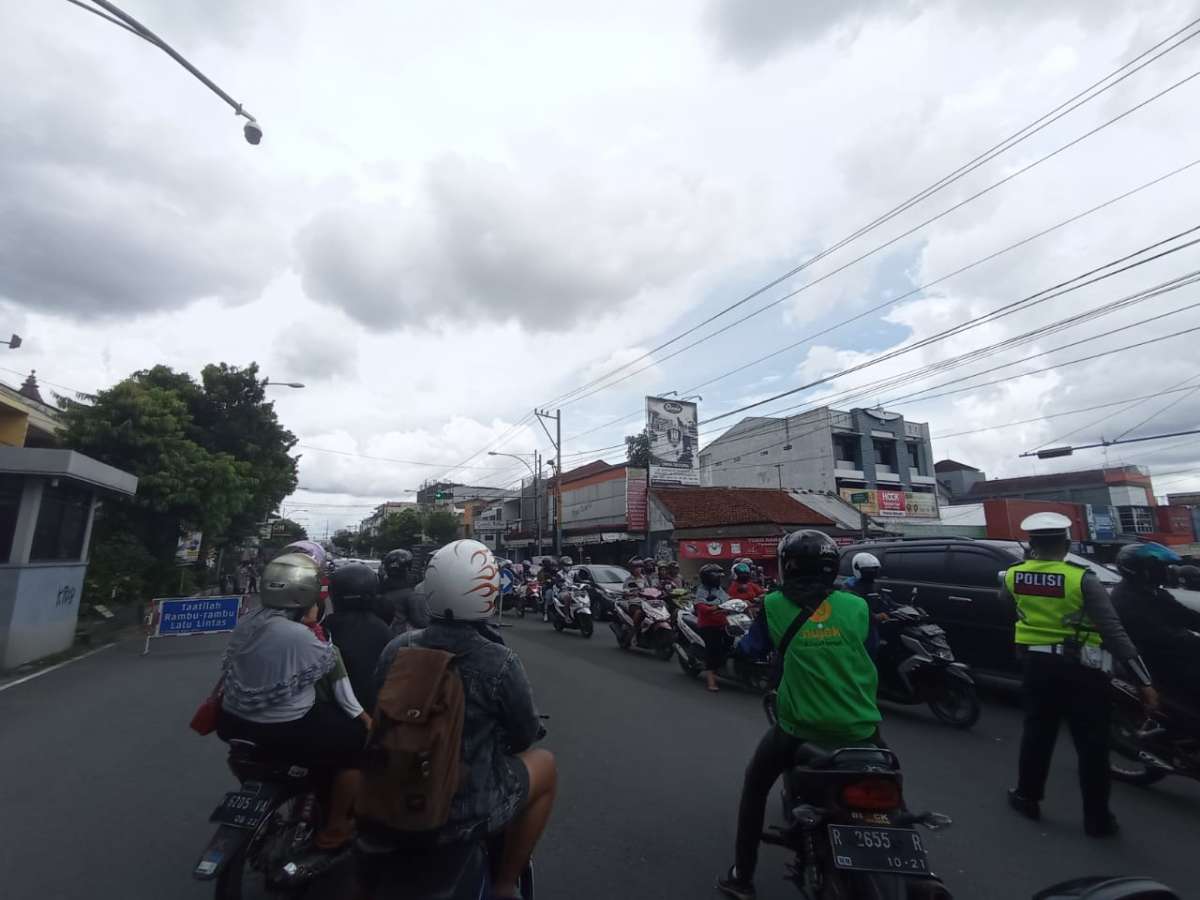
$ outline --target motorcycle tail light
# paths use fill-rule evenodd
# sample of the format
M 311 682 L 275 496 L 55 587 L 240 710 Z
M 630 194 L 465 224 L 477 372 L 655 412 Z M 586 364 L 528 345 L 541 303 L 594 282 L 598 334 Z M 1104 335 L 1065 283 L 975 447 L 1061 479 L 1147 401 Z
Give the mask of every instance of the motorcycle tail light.
M 842 800 L 848 808 L 863 810 L 889 810 L 899 808 L 902 804 L 901 787 L 893 780 L 878 778 L 851 783 L 842 789 Z

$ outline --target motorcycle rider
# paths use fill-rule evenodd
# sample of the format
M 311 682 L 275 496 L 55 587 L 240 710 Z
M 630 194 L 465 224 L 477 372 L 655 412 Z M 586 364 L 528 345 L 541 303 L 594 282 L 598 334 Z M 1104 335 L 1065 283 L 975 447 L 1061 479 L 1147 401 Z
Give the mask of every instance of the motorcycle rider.
M 702 567 L 699 573 L 700 583 L 695 593 L 693 604 L 698 630 L 705 643 L 705 674 L 707 691 L 718 692 L 717 673 L 723 664 L 727 649 L 727 614 L 719 607 L 730 598 L 721 585 L 725 573 L 720 565 L 710 563 Z
M 334 769 L 329 816 L 315 840 L 321 849 L 335 849 L 346 844 L 353 836 L 351 812 L 360 781 L 359 758 L 372 723 L 344 676 L 336 647 L 319 639 L 301 620 L 314 617 L 321 595 L 321 567 L 309 556 L 298 552 L 284 554 L 271 561 L 263 570 L 260 597 L 261 607 L 244 615 L 236 626 L 222 660 L 222 697 L 217 732 L 221 740 L 241 739 L 253 741 L 261 747 L 302 760 L 317 760 Z
M 541 619 L 545 622 L 549 620 L 549 610 L 550 604 L 563 578 L 557 569 L 557 560 L 550 556 L 546 556 L 542 558 L 538 577 L 542 587 L 543 614 Z
M 1060 723 L 1067 720 L 1079 760 L 1079 779 L 1083 799 L 1085 832 L 1094 838 L 1115 835 L 1119 825 L 1109 809 L 1110 774 L 1108 757 L 1111 705 L 1109 684 L 1114 656 L 1132 670 L 1140 682 L 1145 704 L 1157 706 L 1157 693 L 1132 641 L 1127 635 L 1101 582 L 1087 567 L 1065 561 L 1070 548 L 1070 519 L 1058 513 L 1046 512 L 1029 515 L 1020 525 L 1029 537 L 1028 559 L 1006 570 L 1002 595 L 1016 603 L 1015 641 L 1023 664 L 1024 728 L 1020 750 L 1018 785 L 1007 794 L 1011 807 L 1033 821 L 1040 819 L 1040 805 Z
M 481 829 L 490 834 L 504 831 L 503 854 L 495 863 L 490 898 L 519 898 L 518 880 L 548 822 L 556 794 L 557 770 L 554 757 L 548 750 L 531 748 L 542 730 L 530 683 L 518 656 L 503 643 L 498 631 L 487 623 L 494 612 L 500 579 L 490 551 L 476 540 L 458 540 L 438 550 L 428 562 L 422 591 L 430 598 L 432 622 L 427 628 L 398 636 L 384 650 L 375 673 L 376 688 L 381 687 L 397 651 L 406 646 L 450 651 L 456 655 L 455 668 L 463 679 L 466 702 L 463 731 L 463 763 L 467 774 L 452 803 L 449 821 L 439 836 L 440 844 L 477 840 Z M 492 588 L 490 594 L 480 590 L 481 585 Z
M 742 561 L 735 564 L 732 569 L 733 579 L 730 583 L 727 590 L 730 599 L 740 599 L 746 601 L 750 608 L 752 616 L 756 616 L 758 612 L 760 599 L 765 593 L 764 589 L 752 580 L 753 573 L 752 566 L 746 562 Z
M 773 783 L 793 764 L 800 744 L 811 741 L 831 748 L 872 743 L 883 747 L 878 728 L 881 716 L 876 703 L 877 672 L 867 648 L 870 614 L 865 602 L 855 594 L 834 587 L 839 565 L 838 545 L 827 535 L 817 530 L 798 530 L 782 538 L 778 551 L 782 588 L 765 596 L 763 613 L 741 643 L 749 654 L 765 656 L 778 646 L 798 615 L 809 616 L 787 647 L 776 703 L 777 723 L 763 736 L 747 768 L 740 801 L 734 864 L 716 883 L 722 893 L 737 900 L 754 900 L 753 881 L 767 800 Z
M 376 698 L 373 681 L 374 669 L 381 652 L 393 637 L 391 630 L 377 614 L 376 605 L 380 585 L 378 576 L 368 566 L 361 563 L 353 563 L 341 567 L 331 576 L 329 588 L 335 611 L 323 623 L 333 643 L 340 650 L 354 694 L 365 709 L 374 711 Z
M 1111 600 L 1127 632 L 1143 655 L 1166 699 L 1179 708 L 1180 718 L 1188 732 L 1200 735 L 1200 633 L 1200 614 L 1182 605 L 1163 587 L 1173 581 L 1172 566 L 1182 563 L 1182 558 L 1171 549 L 1153 542 L 1127 544 L 1117 553 L 1116 564 L 1123 580 L 1113 589 Z
M 424 628 L 430 621 L 422 598 L 414 594 L 410 576 L 413 557 L 410 551 L 399 548 L 389 551 L 384 557 L 380 571 L 382 582 L 377 606 L 381 618 L 385 618 L 394 634 L 401 634 L 411 629 Z

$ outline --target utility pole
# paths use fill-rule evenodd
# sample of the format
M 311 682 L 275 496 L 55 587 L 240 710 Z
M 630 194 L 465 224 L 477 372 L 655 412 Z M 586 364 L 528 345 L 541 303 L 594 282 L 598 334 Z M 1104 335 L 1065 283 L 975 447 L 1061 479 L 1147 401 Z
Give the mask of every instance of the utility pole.
M 555 555 L 561 555 L 562 549 L 562 491 L 561 487 L 562 467 L 561 440 L 561 409 L 556 410 L 554 414 L 541 410 L 535 410 L 535 415 L 543 428 L 556 451 L 555 504 L 555 530 L 554 543 Z M 551 435 L 543 420 L 553 419 L 556 424 L 555 435 Z
M 539 500 L 540 486 L 540 474 L 542 464 L 540 454 L 536 449 L 534 452 L 534 479 L 533 483 L 534 491 L 534 515 L 536 531 L 537 553 L 539 557 L 543 554 L 542 525 Z
M 781 492 L 783 489 L 781 472 L 782 464 L 775 464 L 774 466 L 777 471 L 778 487 Z

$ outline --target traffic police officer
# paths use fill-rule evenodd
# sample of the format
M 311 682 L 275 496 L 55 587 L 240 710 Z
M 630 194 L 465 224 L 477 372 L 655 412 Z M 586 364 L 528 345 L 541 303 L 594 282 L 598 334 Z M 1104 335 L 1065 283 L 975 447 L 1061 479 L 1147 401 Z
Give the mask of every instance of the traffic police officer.
M 1015 602 L 1017 613 L 1015 639 L 1023 667 L 1024 727 L 1020 751 L 1018 785 L 1009 792 L 1009 805 L 1026 817 L 1037 821 L 1059 725 L 1065 718 L 1077 751 L 1086 833 L 1097 838 L 1117 833 L 1117 823 L 1109 809 L 1108 747 L 1110 716 L 1109 684 L 1113 657 L 1124 663 L 1139 681 L 1146 705 L 1156 706 L 1157 696 L 1145 667 L 1124 630 L 1103 585 L 1088 568 L 1064 560 L 1070 548 L 1070 519 L 1057 513 L 1045 512 L 1028 516 L 1020 525 L 1030 538 L 1027 559 L 1004 573 L 1004 592 Z

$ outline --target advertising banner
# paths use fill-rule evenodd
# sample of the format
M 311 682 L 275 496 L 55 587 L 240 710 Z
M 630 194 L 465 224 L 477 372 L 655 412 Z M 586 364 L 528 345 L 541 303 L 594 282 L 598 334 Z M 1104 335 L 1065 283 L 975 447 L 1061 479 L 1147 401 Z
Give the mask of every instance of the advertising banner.
M 871 490 L 859 488 L 841 488 L 839 493 L 842 498 L 869 516 L 886 517 L 900 517 L 939 518 L 936 495 L 931 493 L 919 493 L 890 489 Z
M 175 557 L 176 563 L 185 565 L 197 563 L 203 535 L 201 531 L 187 531 L 178 539 Z
M 631 532 L 645 532 L 648 527 L 648 494 L 647 475 L 646 470 L 627 468 L 626 473 L 627 530 Z
M 647 397 L 647 433 L 649 437 L 649 480 L 651 485 L 668 484 L 698 486 L 700 482 L 697 413 L 697 404 L 667 398 Z

